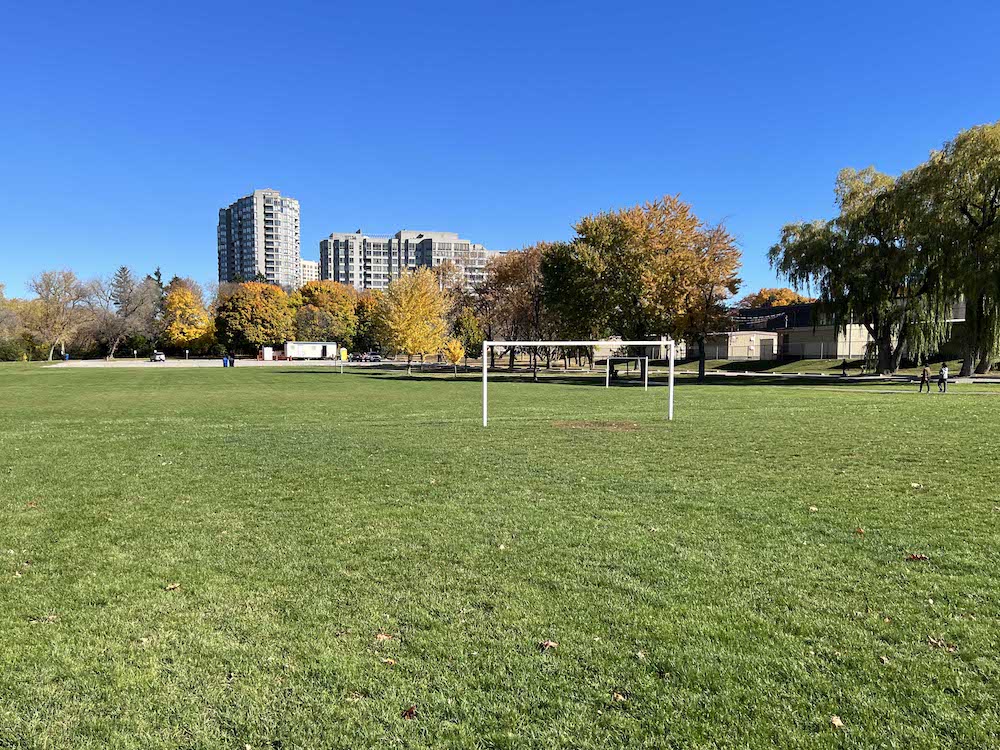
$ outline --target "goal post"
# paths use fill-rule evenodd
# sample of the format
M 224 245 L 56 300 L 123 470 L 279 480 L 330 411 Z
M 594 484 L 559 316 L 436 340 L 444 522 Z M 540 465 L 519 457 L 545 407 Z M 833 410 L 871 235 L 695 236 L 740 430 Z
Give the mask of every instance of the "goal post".
M 648 390 L 648 382 L 649 360 L 649 356 L 609 356 L 606 358 L 605 387 L 610 387 L 612 369 L 611 364 L 615 361 L 628 363 L 633 361 L 637 363 L 640 368 L 642 373 L 644 390 Z
M 488 394 L 489 352 L 491 347 L 502 346 L 510 348 L 529 347 L 607 347 L 616 348 L 626 346 L 658 347 L 661 359 L 665 353 L 669 364 L 667 419 L 672 422 L 674 414 L 675 357 L 676 349 L 675 341 L 664 337 L 656 340 L 625 341 L 621 340 L 559 341 L 518 340 L 510 341 L 482 341 L 482 407 L 483 427 L 488 426 Z M 606 363 L 606 387 L 610 385 L 610 359 L 645 360 L 644 387 L 648 391 L 648 356 L 646 357 L 609 357 Z

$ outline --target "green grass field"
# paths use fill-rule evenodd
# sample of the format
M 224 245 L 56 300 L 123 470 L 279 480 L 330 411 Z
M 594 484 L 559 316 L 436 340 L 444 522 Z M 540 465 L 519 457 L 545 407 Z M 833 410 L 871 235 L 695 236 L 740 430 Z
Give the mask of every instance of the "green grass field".
M 480 381 L 315 369 L 57 370 L 11 364 L 0 372 L 0 748 L 362 748 L 375 747 L 610 748 L 628 747 L 988 748 L 1000 745 L 1000 390 L 957 385 L 947 397 L 916 395 L 914 389 L 743 384 L 679 385 L 676 422 L 664 421 L 666 389 L 588 387 L 585 380 L 492 383 L 490 428 L 480 427 Z

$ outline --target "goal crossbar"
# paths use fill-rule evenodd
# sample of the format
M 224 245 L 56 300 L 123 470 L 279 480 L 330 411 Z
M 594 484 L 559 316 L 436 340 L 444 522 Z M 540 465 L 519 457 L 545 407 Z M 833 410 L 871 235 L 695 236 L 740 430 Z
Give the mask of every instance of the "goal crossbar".
M 627 346 L 657 347 L 666 349 L 669 366 L 667 419 L 673 421 L 674 405 L 675 355 L 676 345 L 672 339 L 662 338 L 654 340 L 592 340 L 570 341 L 517 340 L 503 341 L 483 341 L 482 346 L 482 405 L 483 427 L 488 426 L 488 400 L 489 348 L 498 346 L 510 348 L 529 347 L 611 347 L 615 348 Z M 647 358 L 646 377 L 648 379 L 648 357 Z

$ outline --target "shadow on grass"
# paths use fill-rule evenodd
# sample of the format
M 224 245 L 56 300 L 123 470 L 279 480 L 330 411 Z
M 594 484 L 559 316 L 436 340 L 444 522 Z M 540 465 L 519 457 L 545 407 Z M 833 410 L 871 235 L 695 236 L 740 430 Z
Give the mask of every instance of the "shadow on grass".
M 675 383 L 678 387 L 703 386 L 826 386 L 850 387 L 893 384 L 904 385 L 910 383 L 910 379 L 892 379 L 844 377 L 837 375 L 800 375 L 778 373 L 770 375 L 731 375 L 707 374 L 705 380 L 699 384 L 695 375 L 677 375 Z M 415 371 L 408 376 L 403 368 L 371 368 L 345 369 L 343 373 L 336 369 L 328 368 L 309 370 L 277 370 L 276 374 L 287 376 L 322 375 L 333 377 L 350 376 L 378 380 L 449 383 L 457 384 L 481 381 L 481 371 L 475 368 L 460 372 L 456 378 L 451 371 L 446 369 Z M 567 385 L 605 388 L 604 374 L 596 371 L 591 374 L 565 374 L 540 371 L 536 382 L 530 372 L 498 370 L 491 370 L 489 374 L 490 383 L 511 383 Z M 618 388 L 643 388 L 642 380 L 612 380 L 612 386 Z M 651 388 L 667 387 L 666 375 L 650 376 L 649 384 Z

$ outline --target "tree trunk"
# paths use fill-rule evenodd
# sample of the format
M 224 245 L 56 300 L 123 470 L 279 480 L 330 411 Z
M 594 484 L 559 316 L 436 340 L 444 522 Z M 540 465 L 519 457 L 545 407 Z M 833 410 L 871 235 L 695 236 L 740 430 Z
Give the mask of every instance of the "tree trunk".
M 407 354 L 407 374 L 410 375 L 412 374 L 412 355 Z
M 532 362 L 532 368 L 533 382 L 538 382 L 538 356 L 537 349 L 533 349 Z
M 454 371 L 454 376 L 457 380 L 457 362 L 455 363 L 453 363 Z
M 697 340 L 699 351 L 698 374 L 698 383 L 704 383 L 706 376 L 706 341 L 704 336 L 698 336 Z
M 508 368 L 510 372 L 514 372 L 515 351 L 512 347 L 509 352 L 509 364 Z
M 969 377 L 973 374 L 975 362 L 975 354 L 971 345 L 972 344 L 966 344 L 962 366 L 959 375 L 962 377 Z
M 50 362 L 53 360 L 54 352 L 55 347 L 58 342 L 56 341 L 57 342 L 53 342 L 50 348 L 48 359 Z
M 981 357 L 975 369 L 975 374 L 985 374 L 989 372 L 992 364 L 991 359 L 985 352 Z
M 880 375 L 890 374 L 895 371 L 893 364 L 893 351 L 891 335 L 891 331 L 887 325 L 885 329 L 880 331 L 879 336 L 876 340 L 877 348 L 877 368 Z

